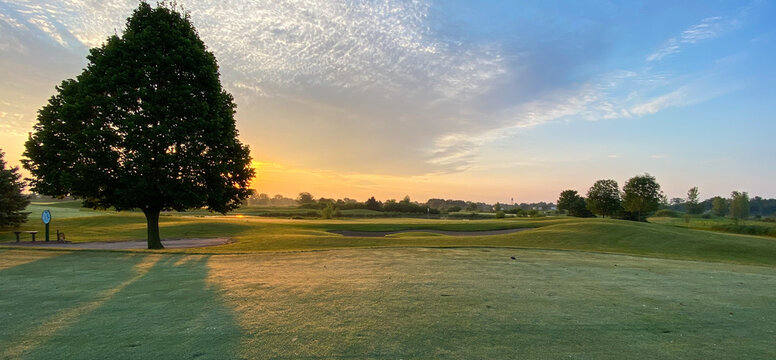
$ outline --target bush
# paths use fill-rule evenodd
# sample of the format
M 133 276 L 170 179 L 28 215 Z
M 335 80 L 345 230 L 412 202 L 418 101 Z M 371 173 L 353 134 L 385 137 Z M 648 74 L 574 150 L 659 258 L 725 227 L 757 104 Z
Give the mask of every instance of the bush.
M 669 209 L 663 209 L 656 211 L 657 212 L 653 215 L 656 217 L 668 217 L 675 218 L 679 217 L 679 213 L 673 210 Z
M 502 210 L 498 211 L 497 211 L 495 215 L 496 218 L 505 218 L 505 214 L 504 211 L 500 211 Z

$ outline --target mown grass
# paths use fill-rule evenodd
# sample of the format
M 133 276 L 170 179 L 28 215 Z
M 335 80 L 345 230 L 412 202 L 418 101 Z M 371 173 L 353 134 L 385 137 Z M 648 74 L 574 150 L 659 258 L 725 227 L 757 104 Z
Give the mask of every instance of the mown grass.
M 296 251 L 375 247 L 502 247 L 551 249 L 614 253 L 665 258 L 767 265 L 776 266 L 776 242 L 773 238 L 702 231 L 663 224 L 640 223 L 618 220 L 559 217 L 498 219 L 470 221 L 464 220 L 438 220 L 395 218 L 381 219 L 298 220 L 254 217 L 218 216 L 195 216 L 165 213 L 159 221 L 162 238 L 193 238 L 226 237 L 234 239 L 234 243 L 216 247 L 173 251 L 192 253 L 239 253 L 263 251 Z M 57 229 L 66 233 L 68 241 L 80 242 L 105 241 L 144 240 L 146 235 L 146 224 L 142 214 L 130 212 L 108 212 L 99 216 L 56 219 L 52 222 L 52 233 Z M 497 230 L 512 228 L 533 228 L 530 230 L 511 234 L 461 237 L 414 234 L 386 237 L 345 237 L 326 230 L 385 231 L 424 229 L 459 231 Z M 42 224 L 34 220 L 23 226 L 23 230 L 43 230 Z M 8 230 L 0 233 L 0 243 L 13 241 L 14 235 Z
M 589 253 L 507 249 L 348 249 L 340 251 L 233 255 L 199 255 L 68 251 L 0 250 L 0 358 L 29 359 L 162 358 L 166 359 L 289 358 L 428 359 L 583 358 L 608 359 L 723 358 L 768 359 L 776 357 L 773 341 L 776 325 L 775 269 L 767 267 L 680 261 Z

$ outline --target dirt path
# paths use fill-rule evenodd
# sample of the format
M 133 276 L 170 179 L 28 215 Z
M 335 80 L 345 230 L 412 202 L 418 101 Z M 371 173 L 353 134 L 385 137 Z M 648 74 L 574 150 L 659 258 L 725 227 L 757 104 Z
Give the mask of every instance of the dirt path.
M 476 236 L 499 235 L 513 233 L 521 231 L 529 230 L 532 228 L 518 228 L 516 229 L 493 230 L 485 231 L 449 231 L 426 229 L 400 230 L 398 231 L 361 231 L 339 230 L 329 230 L 329 232 L 351 237 L 383 237 L 390 234 L 414 232 L 442 234 L 452 236 Z
M 143 249 L 147 248 L 147 243 L 144 239 L 143 241 L 96 242 L 72 243 L 63 243 L 39 241 L 33 242 L 29 241 L 16 243 L 17 242 L 0 243 L 0 246 L 35 247 L 40 248 L 63 248 L 86 249 Z M 164 247 L 169 249 L 178 248 L 193 248 L 215 246 L 227 244 L 232 241 L 227 238 L 195 238 L 193 239 L 166 239 L 161 241 Z

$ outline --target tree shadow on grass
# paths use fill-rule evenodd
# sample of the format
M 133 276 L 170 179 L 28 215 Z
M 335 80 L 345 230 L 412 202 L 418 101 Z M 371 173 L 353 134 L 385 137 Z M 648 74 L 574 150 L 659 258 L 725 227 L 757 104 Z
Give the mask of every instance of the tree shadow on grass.
M 67 304 L 77 316 L 62 316 L 68 323 L 60 324 L 56 314 L 45 317 L 56 321 L 52 325 L 55 329 L 23 353 L 23 358 L 36 359 L 63 358 L 171 358 L 182 359 L 233 358 L 233 351 L 238 348 L 241 332 L 232 314 L 207 283 L 207 256 L 151 255 L 118 256 L 111 254 L 97 254 L 95 261 L 103 263 L 89 265 L 92 270 L 79 275 L 86 278 L 103 278 L 97 285 L 77 282 L 72 285 L 73 291 L 95 296 L 84 296 Z M 31 325 L 15 329 L 13 334 L 38 338 L 41 334 L 29 333 L 37 326 Z M 137 271 L 141 260 L 157 257 L 144 271 Z M 37 315 L 34 309 L 17 303 L 18 308 Z M 79 308 L 87 310 L 78 314 Z M 47 283 L 37 287 L 51 286 Z M 40 323 L 47 323 L 45 318 Z
M 34 331 L 54 319 L 57 314 L 77 308 L 80 304 L 91 301 L 101 292 L 106 291 L 130 277 L 132 268 L 142 260 L 143 256 L 137 255 L 126 255 L 83 253 L 70 253 L 57 256 L 47 257 L 0 270 L 0 288 L 2 292 L 0 299 L 0 352 L 0 359 L 9 355 L 7 351 L 28 338 L 42 336 Z

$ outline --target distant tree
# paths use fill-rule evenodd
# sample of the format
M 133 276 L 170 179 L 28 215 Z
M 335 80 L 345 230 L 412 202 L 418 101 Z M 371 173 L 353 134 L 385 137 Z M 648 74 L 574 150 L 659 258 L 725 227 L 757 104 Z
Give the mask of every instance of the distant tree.
M 494 206 L 494 211 L 498 212 L 502 210 L 502 206 L 498 201 Z
M 334 199 L 322 197 L 318 199 L 317 202 L 321 207 L 324 207 L 328 204 L 336 204 L 336 202 Z
M 560 193 L 557 206 L 559 210 L 567 212 L 569 216 L 578 217 L 594 217 L 593 213 L 587 208 L 585 199 L 578 195 L 577 191 L 573 190 L 565 190 Z
M 641 221 L 645 221 L 647 215 L 652 212 L 658 209 L 659 205 L 659 201 L 661 193 L 660 186 L 656 181 L 654 177 L 648 174 L 636 176 L 627 181 L 623 188 L 623 195 L 622 202 L 624 210 L 628 212 L 636 213 L 636 220 Z
M 299 205 L 313 204 L 317 202 L 316 201 L 313 196 L 313 195 L 308 192 L 300 192 L 295 201 Z
M 743 192 L 733 191 L 731 195 L 730 212 L 731 216 L 734 220 L 737 225 L 740 220 L 744 220 L 749 217 L 750 209 L 749 198 L 747 192 Z
M 666 209 L 670 207 L 669 201 L 666 195 L 661 193 L 661 195 L 659 201 L 659 207 L 662 209 Z
M 669 202 L 669 205 L 672 206 L 678 206 L 683 205 L 685 204 L 685 200 L 682 198 L 671 198 Z
M 518 216 L 524 216 L 523 212 L 525 212 L 519 207 L 514 207 L 508 211 L 509 213 L 514 214 Z M 591 216 L 593 216 L 592 214 Z
M 326 204 L 326 206 L 321 210 L 322 218 L 325 219 L 331 219 L 335 212 L 335 207 L 333 203 L 330 202 Z
M 469 211 L 478 211 L 478 207 L 476 203 L 472 202 L 468 202 L 466 206 L 466 210 Z
M 382 203 L 376 200 L 374 196 L 368 199 L 365 203 L 367 209 L 378 211 L 382 210 Z
M 30 202 L 28 196 L 23 195 L 24 183 L 20 180 L 21 176 L 18 172 L 18 167 L 15 167 L 6 169 L 6 163 L 4 160 L 4 152 L 0 149 L 0 227 L 17 227 L 22 223 L 26 222 L 29 213 L 23 211 Z
M 147 221 L 148 248 L 162 248 L 158 224 L 160 211 L 206 207 L 210 211 L 225 213 L 239 207 L 252 191 L 247 187 L 254 174 L 248 147 L 239 141 L 234 117 L 236 106 L 231 95 L 221 87 L 216 59 L 201 40 L 188 15 L 179 13 L 173 5 L 160 4 L 154 7 L 142 1 L 127 21 L 123 34 L 111 36 L 98 47 L 90 50 L 87 66 L 77 78 L 63 81 L 46 105 L 39 110 L 36 124 L 25 145 L 23 165 L 34 177 L 30 184 L 34 192 L 54 196 L 70 195 L 84 199 L 84 206 L 95 208 L 113 207 L 118 210 L 142 209 Z
M 764 200 L 761 196 L 756 196 L 750 199 L 750 214 L 754 215 L 759 216 L 765 215 L 763 210 L 763 206 Z
M 261 193 L 252 198 L 253 201 L 255 205 L 264 206 L 271 204 L 271 200 L 267 193 Z
M 693 187 L 688 190 L 686 203 L 685 203 L 688 214 L 700 214 L 703 210 L 702 206 L 700 206 L 699 201 L 699 192 L 697 187 Z
M 719 196 L 712 197 L 712 212 L 717 216 L 725 216 L 728 214 L 730 206 L 729 200 L 726 199 Z
M 270 201 L 271 205 L 276 206 L 281 206 L 282 202 L 283 202 L 284 198 L 281 194 L 277 194 L 273 196 Z
M 604 217 L 611 216 L 618 213 L 621 209 L 621 202 L 618 184 L 615 180 L 607 179 L 609 180 L 597 180 L 594 184 L 588 191 L 586 201 L 587 208 L 593 213 Z
M 390 212 L 398 212 L 399 210 L 399 206 L 398 202 L 394 199 L 389 199 L 384 202 L 382 207 L 383 211 Z
M 458 212 L 462 210 L 463 209 L 459 206 L 452 206 L 446 209 L 448 213 L 453 212 Z
M 500 210 L 499 210 L 497 211 L 496 212 L 495 217 L 498 218 L 505 218 L 505 212 Z

